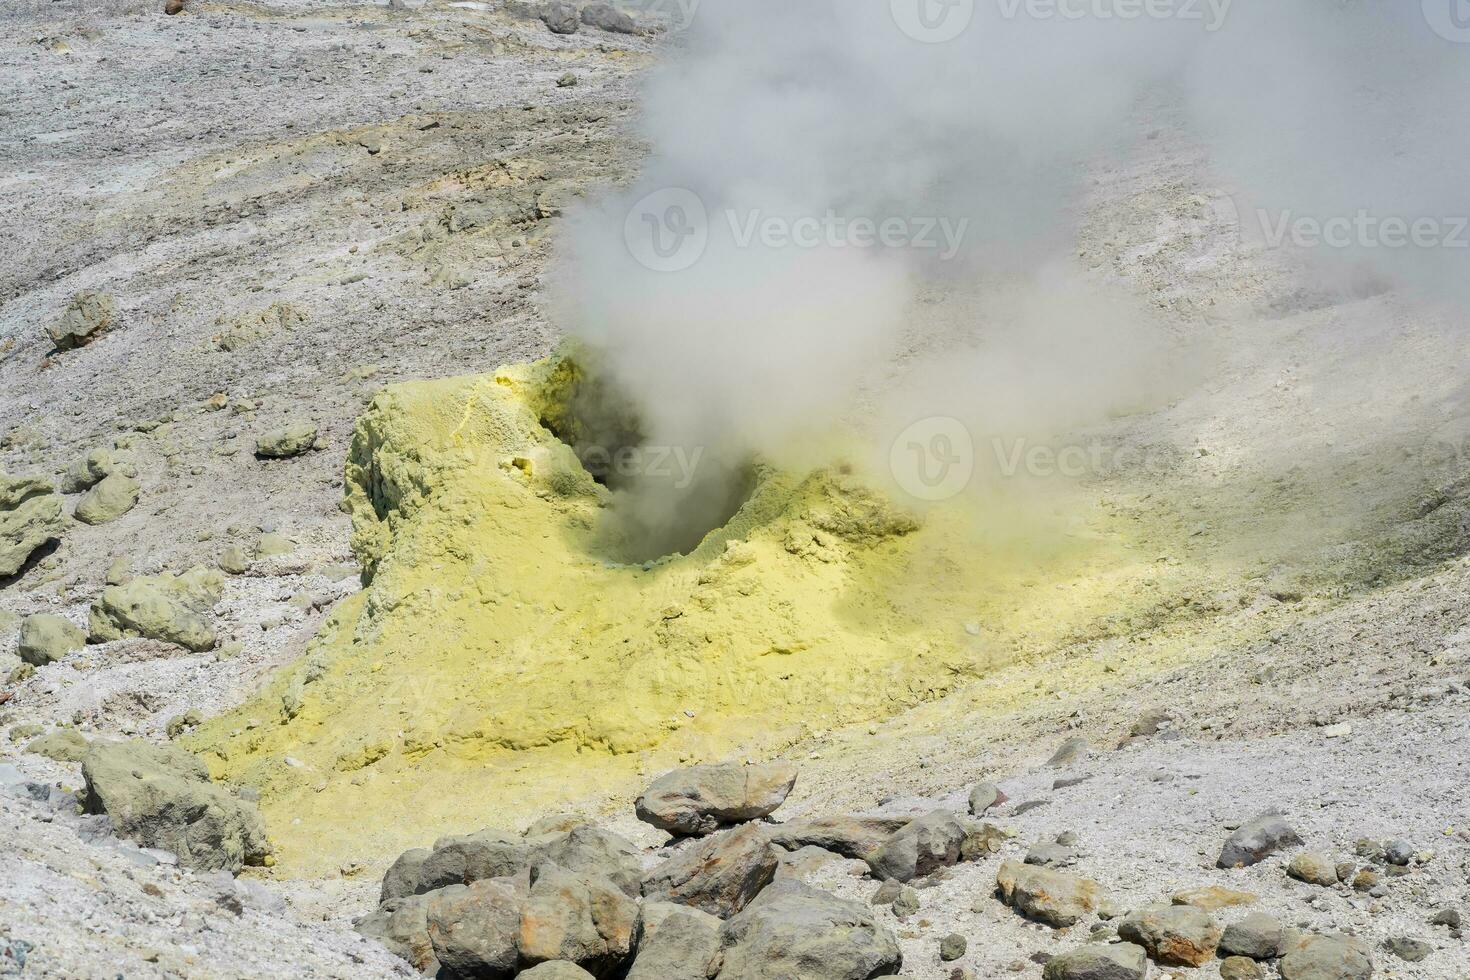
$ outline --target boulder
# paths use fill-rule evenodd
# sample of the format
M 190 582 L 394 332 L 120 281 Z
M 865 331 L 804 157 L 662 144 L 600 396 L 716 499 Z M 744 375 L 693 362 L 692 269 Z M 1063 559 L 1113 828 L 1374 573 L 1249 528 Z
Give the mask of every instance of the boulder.
M 420 895 L 398 898 L 382 904 L 377 910 L 357 920 L 353 926 L 358 933 L 377 942 L 424 974 L 434 976 L 441 970 L 428 934 L 426 910 L 431 897 Z
M 1222 955 L 1247 957 L 1253 960 L 1264 960 L 1273 959 L 1281 955 L 1285 938 L 1285 929 L 1281 922 L 1267 914 L 1255 912 L 1225 927 L 1218 949 Z
M 67 494 L 80 493 L 90 489 L 110 475 L 136 477 L 136 468 L 129 457 L 116 455 L 112 450 L 98 447 L 70 465 L 60 478 L 58 485 L 61 492 Z
M 1317 852 L 1303 851 L 1293 856 L 1287 867 L 1287 874 L 1298 881 L 1323 887 L 1331 887 L 1338 884 L 1339 880 L 1335 863 L 1326 856 Z
M 694 908 L 655 901 L 645 901 L 640 914 L 636 944 L 637 954 L 625 980 L 707 980 L 720 946 L 721 920 Z
M 11 477 L 0 474 L 0 581 L 20 572 L 34 553 L 49 543 L 58 539 L 65 524 L 61 499 L 46 481 L 35 478 Z
M 1279 965 L 1282 980 L 1370 980 L 1374 967 L 1368 948 L 1359 940 L 1345 936 L 1308 936 L 1283 957 Z
M 1384 948 L 1397 957 L 1407 962 L 1420 962 L 1427 958 L 1433 951 L 1434 947 L 1429 943 L 1423 940 L 1407 936 L 1394 936 L 1384 941 Z
M 526 830 L 522 836 L 529 838 L 546 836 L 551 834 L 566 833 L 588 823 L 587 819 L 579 815 L 571 814 L 551 814 L 535 820 Z
M 305 422 L 295 422 L 282 427 L 264 432 L 256 440 L 256 456 L 265 459 L 283 459 L 298 456 L 314 448 L 318 438 L 318 429 L 312 424 Z
M 1030 919 L 1058 928 L 1070 926 L 1098 908 L 1102 898 L 1101 886 L 1094 881 L 1064 872 L 1027 865 L 1011 860 L 1003 862 L 997 874 L 997 891 L 1002 901 Z
M 88 344 L 116 323 L 118 316 L 118 306 L 113 298 L 105 294 L 94 292 L 84 292 L 74 296 L 60 318 L 48 327 L 48 334 L 58 351 L 66 351 Z
M 935 811 L 908 823 L 868 858 L 868 864 L 877 878 L 909 881 L 929 874 L 941 867 L 951 866 L 959 862 L 967 829 L 954 814 L 947 811 Z
M 952 933 L 941 938 L 939 945 L 939 953 L 941 961 L 950 962 L 960 959 L 966 954 L 968 947 L 966 938 L 962 934 Z
M 96 741 L 91 744 L 81 762 L 85 784 L 84 807 L 87 813 L 108 815 L 115 832 L 144 846 L 174 852 L 182 866 L 197 870 L 238 872 L 244 864 L 262 864 L 269 850 L 263 825 L 254 804 L 232 795 L 226 788 L 212 783 L 202 760 L 173 746 L 157 746 L 141 741 Z
M 451 885 L 424 897 L 426 929 L 434 957 L 440 965 L 439 976 L 462 980 L 510 980 L 516 975 L 519 959 L 519 941 L 521 930 L 521 895 L 511 883 L 502 879 L 486 879 L 467 885 Z
M 641 884 L 644 897 L 693 907 L 722 918 L 738 913 L 773 880 L 780 860 L 763 828 L 753 825 L 746 825 L 706 839 L 680 853 L 652 871 Z
M 483 880 L 514 876 L 529 867 L 535 853 L 533 845 L 523 839 L 504 835 L 491 829 L 471 835 L 446 837 L 436 841 L 433 850 L 419 865 L 418 879 L 413 886 L 414 893 L 425 893 L 453 885 L 467 885 Z M 398 869 L 404 883 L 398 887 L 407 887 L 408 867 Z
M 107 476 L 90 489 L 77 504 L 74 513 L 75 518 L 83 523 L 94 526 L 108 523 L 124 515 L 135 506 L 139 498 L 140 485 L 133 479 L 118 472 Z
M 59 729 L 33 740 L 26 745 L 26 751 L 59 762 L 73 763 L 80 762 L 84 757 L 90 745 L 87 739 L 74 729 Z
M 808 846 L 815 846 L 849 858 L 865 860 L 881 847 L 892 835 L 911 822 L 912 818 L 907 816 L 868 816 L 857 815 L 821 818 L 778 825 L 770 829 L 772 842 L 788 850 L 795 850 Z
M 37 614 L 26 618 L 22 624 L 18 640 L 17 653 L 23 661 L 34 666 L 43 666 L 61 659 L 68 654 L 82 649 L 86 641 L 86 634 L 81 628 L 62 617 L 50 614 Z
M 1212 959 L 1221 939 L 1223 930 L 1207 912 L 1191 906 L 1161 905 L 1137 910 L 1118 923 L 1118 934 L 1124 940 L 1142 946 L 1153 960 L 1161 965 L 1198 967 Z
M 894 934 L 877 923 L 870 909 L 795 881 L 786 880 L 773 885 L 722 927 L 723 964 L 718 976 L 727 980 L 746 980 L 750 978 L 782 978 L 786 980 L 861 980 L 897 974 L 902 964 L 902 955 Z
M 1049 767 L 1065 767 L 1085 760 L 1091 753 L 1091 744 L 1084 736 L 1073 736 L 1063 742 L 1046 764 Z
M 978 817 L 982 815 L 991 808 L 1007 801 L 1009 797 L 994 784 L 989 782 L 980 782 L 972 789 L 969 795 L 969 810 L 972 815 Z
M 575 964 L 567 961 L 551 961 L 539 964 L 518 974 L 519 980 L 593 980 L 593 975 Z
M 521 909 L 519 943 L 521 960 L 530 964 L 552 961 L 570 961 L 597 976 L 608 976 L 616 970 L 630 954 L 638 918 L 638 903 L 605 877 L 576 875 L 548 862 L 535 867 L 530 892 Z
M 1221 980 L 1265 980 L 1266 975 L 1262 968 L 1252 959 L 1241 956 L 1231 956 L 1222 960 L 1219 967 L 1219 971 Z
M 235 575 L 242 575 L 248 572 L 253 564 L 256 557 L 256 549 L 253 543 L 249 545 L 239 544 L 226 547 L 221 553 L 217 561 L 219 568 L 228 574 Z
M 670 772 L 656 780 L 635 802 L 635 810 L 639 819 L 660 829 L 683 835 L 709 834 L 726 825 L 754 820 L 774 812 L 785 800 L 794 785 L 797 775 L 795 768 L 785 763 L 752 766 L 724 765 L 695 766 Z
M 379 904 L 418 894 L 418 886 L 422 876 L 422 867 L 432 852 L 425 848 L 414 848 L 403 853 L 394 862 L 385 874 L 380 891 Z
M 579 16 L 577 7 L 572 3 L 561 0 L 551 0 L 542 7 L 539 15 L 541 20 L 552 33 L 567 35 L 576 33 L 579 27 Z
M 536 861 L 548 861 L 573 874 L 604 877 L 609 880 L 626 894 L 635 898 L 639 895 L 643 873 L 642 862 L 637 848 L 623 837 L 591 825 L 584 824 L 560 835 L 550 835 L 536 857 Z
M 632 17 L 608 3 L 599 1 L 590 3 L 582 9 L 580 18 L 582 24 L 608 32 L 633 35 L 638 33 L 638 29 Z
M 1149 970 L 1145 950 L 1140 946 L 1128 942 L 1114 945 L 1090 945 L 1056 956 L 1047 962 L 1043 971 L 1043 980 L 1144 980 Z
M 130 637 L 143 637 L 175 644 L 194 651 L 205 651 L 214 648 L 216 636 L 209 614 L 223 592 L 223 578 L 217 570 L 198 567 L 178 576 L 163 574 L 132 579 L 122 585 L 107 587 L 90 610 L 89 637 L 93 642 L 105 642 Z
M 1259 896 L 1250 892 L 1230 889 L 1219 886 L 1204 886 L 1175 893 L 1171 897 L 1171 903 L 1175 905 L 1189 905 L 1211 913 L 1226 908 L 1252 905 L 1259 901 Z
M 1252 820 L 1233 832 L 1222 849 L 1217 863 L 1219 868 L 1236 868 L 1254 865 L 1269 855 L 1283 849 L 1302 846 L 1303 841 L 1280 814 L 1266 813 Z

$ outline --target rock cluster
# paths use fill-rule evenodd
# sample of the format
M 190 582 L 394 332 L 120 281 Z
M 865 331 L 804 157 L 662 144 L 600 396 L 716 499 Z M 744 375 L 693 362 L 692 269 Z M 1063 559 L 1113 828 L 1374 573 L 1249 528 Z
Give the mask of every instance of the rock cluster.
M 13 576 L 22 570 L 32 555 L 47 544 L 59 538 L 65 523 L 62 513 L 62 503 L 51 484 L 38 478 L 10 477 L 0 473 L 0 581 Z
M 217 640 L 210 613 L 222 594 L 224 577 L 216 570 L 199 567 L 177 576 L 166 574 L 134 578 L 121 585 L 107 587 L 91 608 L 89 618 L 89 638 L 94 642 L 106 642 L 131 637 L 141 637 L 175 644 L 192 651 L 208 651 L 215 646 Z

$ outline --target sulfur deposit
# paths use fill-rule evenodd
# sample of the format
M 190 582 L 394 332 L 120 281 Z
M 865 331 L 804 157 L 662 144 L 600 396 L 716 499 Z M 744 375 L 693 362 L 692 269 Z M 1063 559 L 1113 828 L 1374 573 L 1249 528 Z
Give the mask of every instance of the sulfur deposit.
M 648 771 L 677 762 L 772 752 L 812 732 L 886 716 L 944 694 L 1036 644 L 1046 644 L 1114 609 L 1122 583 L 1151 572 L 1113 543 L 1086 539 L 1019 554 L 982 534 L 965 508 L 910 514 L 842 463 L 795 474 L 753 461 L 743 503 L 685 554 L 632 563 L 607 520 L 612 493 L 589 474 L 573 447 L 589 422 L 574 415 L 583 373 L 565 357 L 488 375 L 397 385 L 379 394 L 357 426 L 346 473 L 354 548 L 365 568 L 366 589 L 337 606 L 307 653 L 239 711 L 205 725 L 191 741 L 220 777 L 257 787 L 285 870 L 307 871 L 397 850 L 449 830 L 522 823 L 551 808 L 638 789 Z M 1065 602 L 1046 583 L 1069 581 Z

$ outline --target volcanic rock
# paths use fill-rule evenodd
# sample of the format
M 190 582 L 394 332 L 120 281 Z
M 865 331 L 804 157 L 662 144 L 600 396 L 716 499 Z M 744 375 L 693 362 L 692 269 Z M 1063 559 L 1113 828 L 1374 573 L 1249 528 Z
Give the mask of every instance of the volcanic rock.
M 567 961 L 548 961 L 521 972 L 517 975 L 520 980 L 592 980 L 593 975 L 575 964 Z
M 580 18 L 582 24 L 609 32 L 632 35 L 638 33 L 638 29 L 632 17 L 608 3 L 597 0 L 597 2 L 590 3 L 582 9 Z
M 573 4 L 564 0 L 551 0 L 542 7 L 539 17 L 550 31 L 557 34 L 568 35 L 576 33 L 579 26 L 579 17 L 577 7 Z
M 1276 958 L 1281 954 L 1285 940 L 1285 928 L 1278 920 L 1264 913 L 1256 912 L 1226 926 L 1219 944 L 1219 952 L 1224 955 L 1241 956 L 1256 960 L 1264 960 Z
M 84 647 L 86 639 L 85 632 L 63 617 L 50 614 L 37 614 L 26 618 L 22 623 L 16 652 L 23 661 L 34 666 L 44 666 Z
M 1218 886 L 1205 886 L 1176 893 L 1170 897 L 1173 905 L 1189 905 L 1207 912 L 1214 912 L 1226 908 L 1251 905 L 1259 901 L 1259 896 L 1253 893 L 1225 888 Z
M 837 816 L 804 821 L 796 821 L 771 828 L 771 841 L 791 851 L 806 846 L 816 846 L 852 859 L 865 860 L 881 847 L 892 835 L 911 822 L 912 817 L 870 816 Z
M 1219 967 L 1221 980 L 1264 980 L 1265 974 L 1261 967 L 1252 959 L 1241 956 L 1232 956 L 1222 960 Z
M 204 651 L 214 648 L 217 636 L 208 616 L 223 592 L 223 579 L 218 571 L 197 567 L 177 577 L 164 573 L 157 576 L 135 578 L 122 585 L 107 587 L 90 609 L 89 639 L 96 643 L 131 637 L 143 637 L 176 644 L 192 651 Z
M 747 908 L 724 924 L 720 936 L 725 955 L 719 976 L 731 980 L 763 977 L 796 980 L 860 980 L 896 974 L 902 965 L 902 956 L 894 934 L 877 923 L 870 911 L 860 904 L 846 901 L 796 881 L 777 882 L 759 895 Z
M 401 855 L 389 872 L 394 881 L 394 891 L 407 888 L 412 878 L 413 868 L 417 862 L 417 880 L 412 882 L 412 893 L 421 894 L 454 885 L 468 885 L 479 881 L 516 875 L 530 866 L 535 851 L 532 844 L 520 838 L 507 836 L 491 829 L 470 835 L 444 837 L 435 842 L 432 852 L 420 862 L 416 856 Z M 385 876 L 384 889 L 389 889 L 389 878 Z
M 117 321 L 118 309 L 116 301 L 108 295 L 94 292 L 86 292 L 75 295 L 59 320 L 48 327 L 48 334 L 58 351 L 65 351 L 86 345 L 112 326 Z
M 1008 800 L 1006 794 L 993 783 L 981 782 L 972 789 L 969 795 L 969 812 L 976 817 L 983 815 L 987 810 Z
M 1090 742 L 1084 736 L 1073 736 L 1063 742 L 1046 764 L 1049 767 L 1059 767 L 1071 765 L 1086 759 L 1091 752 Z
M 641 884 L 644 897 L 693 907 L 724 919 L 740 911 L 774 879 L 779 859 L 764 829 L 754 825 L 746 825 L 711 837 L 689 848 L 652 871 Z
M 0 474 L 0 580 L 16 575 L 36 551 L 58 538 L 65 524 L 61 500 L 46 481 L 35 478 L 11 477 Z
M 911 821 L 893 835 L 867 859 L 874 875 L 881 879 L 892 878 L 901 881 L 909 881 L 929 874 L 940 867 L 951 866 L 959 861 L 967 829 L 953 813 L 940 810 Z
M 635 811 L 640 820 L 672 833 L 686 835 L 709 834 L 725 825 L 753 820 L 774 812 L 785 800 L 798 777 L 794 767 L 783 763 L 753 766 L 725 765 L 698 766 L 671 771 L 658 779 L 635 800 Z
M 1373 972 L 1373 963 L 1367 947 L 1359 940 L 1345 936 L 1310 936 L 1302 940 L 1295 949 L 1287 953 L 1279 964 L 1282 980 L 1369 980 Z
M 1213 957 L 1224 931 L 1207 913 L 1191 906 L 1161 905 L 1139 910 L 1126 917 L 1118 926 L 1118 935 L 1125 940 L 1142 946 L 1153 960 L 1164 966 L 1201 966 Z
M 105 447 L 92 450 L 85 456 L 72 463 L 62 475 L 58 484 L 60 492 L 67 494 L 80 493 L 90 489 L 109 476 L 116 475 L 136 477 L 136 468 L 130 459 L 118 456 Z
M 548 862 L 533 868 L 530 894 L 521 907 L 519 947 L 521 959 L 528 964 L 562 960 L 574 963 L 599 976 L 610 974 L 631 952 L 639 911 L 638 903 L 606 878 L 594 875 L 580 876 Z
M 104 478 L 89 490 L 77 504 L 74 513 L 76 519 L 88 525 L 99 525 L 111 522 L 124 515 L 136 505 L 140 491 L 139 483 L 122 473 L 114 473 Z
M 305 422 L 296 422 L 283 427 L 267 431 L 259 436 L 256 443 L 256 456 L 265 459 L 285 459 L 303 454 L 315 446 L 318 438 L 318 429 L 312 424 Z
M 1043 970 L 1044 980 L 1143 980 L 1149 970 L 1143 947 L 1128 943 L 1108 945 L 1091 945 L 1067 952 L 1048 961 Z
M 426 929 L 434 957 L 441 966 L 441 974 L 457 979 L 511 980 L 517 973 L 521 927 L 521 897 L 512 884 L 504 880 L 481 880 L 468 885 L 453 885 L 424 896 Z
M 1227 839 L 1217 863 L 1220 868 L 1238 868 L 1256 864 L 1272 853 L 1285 848 L 1302 846 L 1303 842 L 1291 826 L 1279 814 L 1267 813 L 1252 820 L 1238 829 Z
M 1326 856 L 1316 852 L 1304 851 L 1294 855 L 1287 867 L 1287 874 L 1297 880 L 1322 887 L 1330 887 L 1340 883 L 1335 864 Z
M 426 911 L 431 900 L 440 893 L 400 897 L 384 903 L 375 911 L 357 920 L 353 926 L 358 933 L 376 941 L 424 974 L 431 976 L 437 975 L 441 967 L 429 936 Z
M 82 774 L 87 787 L 83 802 L 87 813 L 109 815 L 115 832 L 142 845 L 174 852 L 182 866 L 197 870 L 238 872 L 244 864 L 261 864 L 269 850 L 263 825 L 254 804 L 237 798 L 221 786 L 212 783 L 202 760 L 173 746 L 157 746 L 140 741 L 92 743 L 82 760 Z
M 721 921 L 717 918 L 693 908 L 656 901 L 644 901 L 640 915 L 636 946 L 637 954 L 625 980 L 705 980 L 710 976 L 712 964 L 719 950 Z
M 59 729 L 31 741 L 26 746 L 26 751 L 59 762 L 76 763 L 83 759 L 89 747 L 89 741 L 74 729 Z
M 1002 901 L 1030 919 L 1059 928 L 1073 925 L 1085 915 L 1097 909 L 1101 900 L 1101 886 L 1094 881 L 1064 872 L 1031 866 L 1014 861 L 1004 861 L 997 873 L 997 889 Z
M 1428 942 L 1415 938 L 1403 936 L 1394 936 L 1385 941 L 1384 946 L 1388 951 L 1399 958 L 1408 962 L 1420 962 L 1429 956 L 1433 952 L 1433 948 Z

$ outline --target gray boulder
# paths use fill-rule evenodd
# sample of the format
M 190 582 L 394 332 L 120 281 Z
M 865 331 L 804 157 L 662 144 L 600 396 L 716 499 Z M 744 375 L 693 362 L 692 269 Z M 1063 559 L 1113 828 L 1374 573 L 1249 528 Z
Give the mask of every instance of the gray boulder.
M 48 482 L 34 478 L 10 477 L 0 473 L 0 580 L 16 575 L 36 551 L 60 537 L 66 522 L 62 514 L 62 501 Z
M 1091 744 L 1084 736 L 1073 736 L 1063 742 L 1046 764 L 1049 767 L 1062 767 L 1069 766 L 1084 760 L 1091 754 Z
M 1199 967 L 1213 958 L 1224 931 L 1209 914 L 1200 909 L 1185 905 L 1160 905 L 1140 909 L 1127 916 L 1118 926 L 1118 934 L 1123 939 L 1143 947 L 1151 958 L 1161 965 Z
M 62 475 L 58 484 L 60 492 L 68 494 L 84 492 L 108 477 L 115 474 L 130 477 L 137 475 L 135 466 L 129 458 L 117 455 L 111 450 L 104 448 L 96 448 L 70 465 Z
M 638 29 L 632 17 L 607 2 L 593 2 L 584 7 L 581 12 L 581 23 L 590 27 L 610 32 L 630 35 L 638 33 Z
M 26 618 L 22 623 L 18 642 L 17 653 L 24 662 L 37 666 L 43 666 L 61 659 L 68 654 L 83 649 L 87 637 L 83 630 L 62 617 L 50 614 L 37 614 Z
M 394 862 L 385 874 L 380 891 L 379 903 L 384 903 L 416 894 L 422 877 L 422 867 L 432 852 L 425 848 L 414 848 L 403 853 Z
M 542 7 L 539 17 L 550 31 L 557 34 L 568 35 L 576 33 L 579 27 L 579 16 L 577 7 L 572 3 L 561 0 L 551 0 Z
M 1303 841 L 1280 814 L 1266 813 L 1238 828 L 1227 840 L 1217 861 L 1219 868 L 1236 868 L 1254 865 L 1269 855 L 1283 849 L 1302 846 Z
M 721 920 L 694 908 L 656 901 L 645 901 L 640 914 L 636 945 L 637 954 L 625 980 L 707 980 L 720 947 Z
M 514 876 L 529 867 L 535 853 L 534 846 L 523 839 L 487 830 L 471 835 L 446 837 L 436 841 L 432 852 L 419 864 L 418 879 L 414 884 L 413 891 L 421 894 L 454 885 L 467 885 L 484 880 Z M 407 887 L 411 863 L 399 869 L 400 888 Z
M 1219 953 L 1228 956 L 1241 956 L 1256 960 L 1273 959 L 1281 955 L 1285 936 L 1285 929 L 1281 922 L 1266 913 L 1255 912 L 1249 914 L 1242 919 L 1225 927 L 1219 946 Z
M 593 975 L 575 964 L 567 961 L 551 961 L 539 964 L 518 974 L 519 980 L 593 980 Z
M 864 980 L 897 974 L 903 960 L 895 935 L 877 923 L 871 911 L 858 903 L 844 900 L 796 881 L 785 880 L 770 887 L 722 927 L 723 963 L 718 977 L 728 980 L 754 980 L 764 978 L 787 980 Z
M 82 523 L 95 526 L 111 522 L 129 512 L 137 503 L 140 493 L 140 485 L 133 479 L 119 472 L 107 476 L 86 492 L 75 508 L 74 517 Z
M 1282 980 L 1369 980 L 1374 970 L 1372 959 L 1367 946 L 1359 940 L 1345 936 L 1308 936 L 1283 957 L 1279 965 Z
M 635 812 L 640 820 L 671 833 L 683 835 L 709 834 L 727 825 L 754 820 L 772 813 L 783 803 L 793 787 L 797 776 L 795 768 L 785 763 L 752 766 L 716 765 L 697 766 L 671 771 L 653 782 L 635 802 Z
M 628 895 L 635 898 L 639 895 L 643 873 L 642 862 L 637 848 L 623 837 L 592 825 L 585 824 L 558 835 L 550 835 L 534 860 L 551 862 L 572 874 L 603 877 L 609 880 Z
M 780 858 L 762 827 L 746 825 L 704 840 L 680 853 L 652 871 L 643 881 L 642 892 L 646 898 L 690 906 L 724 919 L 740 911 L 774 879 Z
M 440 970 L 440 963 L 436 957 L 428 932 L 426 912 L 431 896 L 420 895 L 396 898 L 381 905 L 378 909 L 356 921 L 353 926 L 358 933 L 377 942 L 424 974 L 434 977 Z
M 520 911 L 522 896 L 512 884 L 504 879 L 479 880 L 469 885 L 451 885 L 424 897 L 426 929 L 434 957 L 440 965 L 439 976 L 460 980 L 511 980 L 516 974 L 519 961 Z
M 88 344 L 116 323 L 118 316 L 118 306 L 113 298 L 105 294 L 94 292 L 84 292 L 74 296 L 60 318 L 48 327 L 48 334 L 58 351 L 66 351 Z
M 285 459 L 301 455 L 315 447 L 318 437 L 318 429 L 312 424 L 305 422 L 296 422 L 283 427 L 264 432 L 256 440 L 256 456 L 265 459 Z
M 121 585 L 107 587 L 90 609 L 89 638 L 94 642 L 106 642 L 129 637 L 143 637 L 175 644 L 194 651 L 206 651 L 215 647 L 216 635 L 209 614 L 222 595 L 224 579 L 217 570 L 198 567 L 178 576 L 165 574 L 134 578 Z
M 969 809 L 971 814 L 975 816 L 981 816 L 991 808 L 1007 801 L 1009 797 L 993 783 L 987 782 L 980 782 L 974 787 L 969 795 Z
M 1293 856 L 1287 867 L 1287 874 L 1294 879 L 1321 887 L 1331 887 L 1337 885 L 1339 881 L 1335 863 L 1326 856 L 1316 852 L 1302 851 Z
M 1094 881 L 1064 872 L 1027 865 L 1014 861 L 1004 861 L 997 872 L 997 891 L 1003 903 L 1010 906 L 1027 918 L 1058 928 L 1071 926 L 1098 908 L 1102 900 L 1102 888 Z
M 1149 970 L 1145 950 L 1140 946 L 1128 942 L 1114 945 L 1090 945 L 1056 956 L 1046 963 L 1043 973 L 1044 980 L 1144 980 Z
M 865 860 L 875 852 L 895 833 L 911 822 L 912 818 L 907 816 L 868 816 L 857 815 L 828 817 L 782 824 L 771 828 L 771 840 L 779 846 L 793 851 L 810 845 L 853 859 Z
M 232 795 L 226 788 L 212 783 L 202 760 L 173 746 L 157 746 L 141 741 L 116 742 L 96 741 L 91 744 L 82 760 L 82 773 L 86 786 L 83 803 L 87 813 L 108 815 L 115 832 L 144 846 L 174 852 L 182 866 L 203 871 L 227 870 L 235 874 L 246 864 L 260 864 L 269 852 L 264 827 L 254 804 Z
M 59 762 L 76 763 L 83 759 L 90 745 L 89 741 L 74 729 L 59 729 L 33 740 L 26 745 L 26 751 Z
M 521 906 L 519 948 L 522 961 L 529 964 L 553 961 L 569 961 L 597 976 L 609 976 L 627 959 L 632 949 L 639 911 L 637 902 L 604 877 L 575 875 L 549 862 L 535 867 L 529 895 Z
M 951 866 L 959 862 L 967 829 L 954 814 L 947 811 L 935 811 L 905 825 L 867 859 L 874 875 L 880 879 L 891 878 L 900 881 L 909 881 L 929 874 L 941 867 Z

